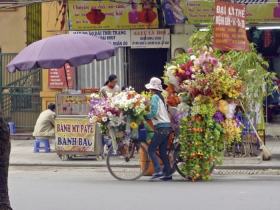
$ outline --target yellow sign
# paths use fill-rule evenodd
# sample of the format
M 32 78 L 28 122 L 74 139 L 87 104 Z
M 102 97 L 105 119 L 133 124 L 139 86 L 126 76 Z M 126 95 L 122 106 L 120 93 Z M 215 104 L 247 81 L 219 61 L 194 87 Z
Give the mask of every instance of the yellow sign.
M 94 151 L 95 133 L 95 124 L 90 124 L 88 119 L 56 119 L 55 122 L 56 150 L 59 151 L 66 151 L 64 152 L 73 151 Z
M 214 22 L 215 6 L 215 1 L 213 0 L 206 1 L 200 0 L 163 0 L 162 7 L 165 15 L 165 19 L 167 24 L 173 24 L 188 23 L 187 20 L 192 24 L 207 23 Z M 237 0 L 237 3 L 246 5 L 247 15 L 247 23 L 272 22 L 280 22 L 280 1 L 278 4 L 278 0 Z
M 142 6 L 138 4 L 131 4 L 129 0 L 124 0 L 120 2 L 106 1 L 69 1 L 69 8 L 72 25 L 72 30 L 97 30 L 120 29 L 126 29 L 147 28 L 145 27 L 154 28 L 158 28 L 158 16 L 156 7 L 151 8 L 151 5 L 146 6 Z M 151 23 L 147 23 L 144 21 L 152 21 Z

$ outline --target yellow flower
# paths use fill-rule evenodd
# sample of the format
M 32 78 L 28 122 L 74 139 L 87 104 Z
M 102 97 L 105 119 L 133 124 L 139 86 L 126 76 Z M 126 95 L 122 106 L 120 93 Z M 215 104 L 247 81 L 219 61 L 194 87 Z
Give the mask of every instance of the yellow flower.
M 132 122 L 131 121 L 130 126 L 132 129 L 135 129 L 139 126 L 134 122 Z
M 184 73 L 184 71 L 180 68 L 178 68 L 178 73 Z

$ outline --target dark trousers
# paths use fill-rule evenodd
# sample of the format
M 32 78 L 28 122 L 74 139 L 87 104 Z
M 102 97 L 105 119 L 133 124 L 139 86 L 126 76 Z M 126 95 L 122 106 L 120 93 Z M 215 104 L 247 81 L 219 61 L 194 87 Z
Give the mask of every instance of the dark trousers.
M 169 127 L 165 127 L 167 128 L 159 128 L 155 130 L 155 133 L 153 137 L 149 146 L 148 151 L 150 158 L 151 158 L 154 165 L 155 173 L 160 173 L 162 172 L 156 151 L 157 151 L 157 147 L 159 147 L 160 158 L 162 159 L 164 166 L 164 175 L 166 176 L 170 176 L 172 173 L 169 160 L 167 153 L 167 146 L 169 138 L 171 132 L 171 128 Z

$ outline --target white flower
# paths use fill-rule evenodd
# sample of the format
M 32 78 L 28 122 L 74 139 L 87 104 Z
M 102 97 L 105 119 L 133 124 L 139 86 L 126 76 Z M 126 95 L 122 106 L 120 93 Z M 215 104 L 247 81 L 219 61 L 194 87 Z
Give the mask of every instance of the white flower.
M 99 94 L 94 93 L 90 95 L 92 96 L 90 97 L 95 98 L 99 98 Z
M 111 98 L 113 94 L 108 92 L 106 92 L 107 96 L 107 97 Z
M 103 122 L 106 122 L 107 120 L 106 116 L 105 118 L 104 116 L 102 119 Z
M 177 67 L 173 65 L 169 67 L 168 66 L 167 70 L 173 70 L 177 68 Z
M 191 55 L 190 58 L 191 62 L 192 61 L 196 59 L 196 56 L 195 55 Z
M 192 67 L 189 69 L 193 72 L 195 72 L 195 69 Z

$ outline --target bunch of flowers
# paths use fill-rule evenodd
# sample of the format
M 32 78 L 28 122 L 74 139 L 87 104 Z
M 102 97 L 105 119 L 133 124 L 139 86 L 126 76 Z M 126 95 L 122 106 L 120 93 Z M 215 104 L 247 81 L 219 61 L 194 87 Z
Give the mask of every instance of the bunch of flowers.
M 91 109 L 88 115 L 89 120 L 91 123 L 96 122 L 100 123 L 100 127 L 103 134 L 109 131 L 112 138 L 112 135 L 118 136 L 121 140 L 121 137 L 125 137 L 126 133 L 130 138 L 131 134 L 131 129 L 133 132 L 133 136 L 137 135 L 137 129 L 140 123 L 144 120 L 144 116 L 148 107 L 149 101 L 146 97 L 138 93 L 131 87 L 126 90 L 120 93 L 113 96 L 109 95 L 105 97 L 101 94 L 92 94 L 90 97 L 90 105 Z M 116 131 L 118 134 L 113 133 Z
M 169 85 L 166 89 L 167 93 L 167 104 L 172 107 L 174 107 L 178 105 L 179 103 L 180 105 L 180 100 L 176 92 L 175 91 L 173 86 Z
M 242 82 L 237 72 L 229 66 L 223 66 L 214 52 L 212 48 L 205 47 L 195 53 L 190 48 L 183 58 L 179 59 L 178 63 L 174 62 L 166 67 L 164 74 L 164 82 L 168 86 L 167 90 L 168 94 L 167 99 L 168 104 L 174 108 L 170 115 L 175 129 L 179 127 L 180 132 L 181 156 L 182 161 L 179 168 L 194 181 L 199 178 L 206 179 L 210 179 L 210 174 L 211 162 L 217 164 L 221 162 L 217 159 L 222 156 L 221 152 L 224 146 L 225 142 L 229 144 L 240 140 L 240 126 L 236 119 L 235 114 L 236 105 L 234 101 L 242 96 L 244 90 Z M 187 105 L 188 107 L 184 114 L 177 111 L 181 104 Z M 181 96 L 179 102 L 175 103 L 174 96 Z
M 112 98 L 112 105 L 123 111 L 124 114 L 131 117 L 134 123 L 135 122 L 137 126 L 138 125 L 144 120 L 145 109 L 146 110 L 149 103 L 148 99 L 142 95 L 137 93 L 134 89 L 130 87 L 125 91 L 120 93 Z M 133 124 L 134 126 L 135 128 L 135 124 Z
M 222 125 L 226 132 L 226 134 L 225 134 L 228 145 L 236 141 L 241 141 L 241 127 L 236 120 L 237 119 L 225 119 L 222 123 Z
M 149 101 L 147 98 L 138 93 L 131 87 L 120 93 L 113 96 L 107 94 L 106 98 L 101 94 L 92 94 L 90 97 L 90 106 L 91 108 L 88 116 L 90 123 L 97 122 L 100 124 L 100 129 L 103 134 L 107 134 L 111 137 L 113 145 L 114 150 L 118 150 L 118 142 L 129 139 L 131 137 L 136 137 L 138 133 L 138 127 L 140 123 L 144 120 L 144 115 L 148 107 Z
M 121 109 L 113 105 L 112 101 L 112 97 L 105 97 L 101 94 L 97 94 L 95 93 L 90 96 L 90 111 L 88 115 L 88 116 L 90 123 L 96 122 L 100 123 L 101 127 L 101 133 L 105 133 L 108 127 L 118 128 L 119 127 L 125 125 L 126 121 L 126 118 Z

